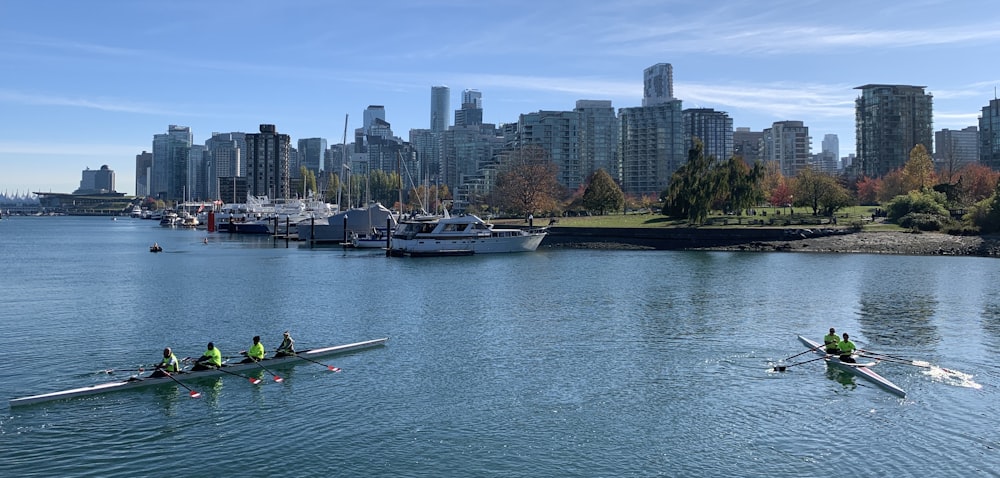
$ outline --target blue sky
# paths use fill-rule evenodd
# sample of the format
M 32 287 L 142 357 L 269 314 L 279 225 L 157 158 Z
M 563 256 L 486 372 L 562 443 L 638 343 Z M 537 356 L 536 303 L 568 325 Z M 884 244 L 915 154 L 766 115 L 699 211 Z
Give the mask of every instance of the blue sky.
M 257 131 L 260 123 L 270 123 L 293 138 L 324 137 L 333 145 L 342 141 L 345 115 L 350 115 L 349 130 L 360 127 L 363 109 L 372 104 L 384 105 L 395 135 L 406 139 L 410 128 L 429 128 L 430 86 L 448 85 L 453 109 L 458 108 L 462 89 L 481 90 L 486 123 L 514 122 L 522 112 L 572 109 L 578 99 L 612 100 L 615 109 L 641 105 L 643 69 L 660 61 L 673 64 L 675 93 L 685 106 L 726 110 L 738 125 L 761 131 L 775 121 L 802 120 L 809 127 L 816 152 L 825 133 L 839 135 L 841 156 L 854 152 L 854 87 L 871 83 L 924 85 L 934 97 L 934 129 L 971 127 L 1000 84 L 1000 10 L 988 1 L 690 1 L 615 0 L 530 1 L 424 0 L 367 2 L 314 0 L 166 1 L 36 1 L 2 1 L 0 20 L 0 193 L 35 191 L 70 192 L 78 187 L 82 170 L 108 164 L 116 173 L 116 190 L 134 194 L 134 158 L 171 124 L 191 126 L 196 143 L 202 143 L 214 132 Z

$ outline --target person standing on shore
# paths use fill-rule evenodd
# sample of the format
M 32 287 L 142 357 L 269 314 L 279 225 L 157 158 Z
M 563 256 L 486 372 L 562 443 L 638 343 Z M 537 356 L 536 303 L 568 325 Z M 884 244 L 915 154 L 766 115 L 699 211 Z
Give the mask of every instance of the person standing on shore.
M 848 363 L 856 363 L 856 360 L 852 356 L 853 352 L 856 351 L 856 347 L 854 343 L 849 340 L 849 335 L 845 332 L 843 335 L 843 339 L 838 345 L 840 354 L 839 358 L 841 362 Z

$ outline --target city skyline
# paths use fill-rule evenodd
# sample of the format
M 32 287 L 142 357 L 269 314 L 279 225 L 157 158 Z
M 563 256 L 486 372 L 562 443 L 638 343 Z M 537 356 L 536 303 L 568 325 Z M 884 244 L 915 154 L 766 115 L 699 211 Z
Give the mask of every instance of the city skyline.
M 709 7 L 669 1 L 501 3 L 434 1 L 361 3 L 226 1 L 209 4 L 184 0 L 165 3 L 129 2 L 17 2 L 5 5 L 0 21 L 0 53 L 6 74 L 0 85 L 0 191 L 70 192 L 79 186 L 81 170 L 108 165 L 116 171 L 118 191 L 133 193 L 135 155 L 152 150 L 152 138 L 172 124 L 190 127 L 196 144 L 202 144 L 215 132 L 256 132 L 260 124 L 273 124 L 293 139 L 324 138 L 332 145 L 341 143 L 346 113 L 351 131 L 362 125 L 362 113 L 368 105 L 383 105 L 394 134 L 407 140 L 409 129 L 430 129 L 431 87 L 449 86 L 452 115 L 460 106 L 463 90 L 482 92 L 484 122 L 515 123 L 520 115 L 546 110 L 571 111 L 578 100 L 611 101 L 615 111 L 642 105 L 644 69 L 659 63 L 671 63 L 675 96 L 685 108 L 710 108 L 727 113 L 735 126 L 761 131 L 780 121 L 801 121 L 809 128 L 814 153 L 827 133 L 838 135 L 841 157 L 855 152 L 854 87 L 870 83 L 925 85 L 934 98 L 933 131 L 974 127 L 982 108 L 994 97 L 1000 74 L 986 58 L 1000 44 L 1000 15 L 972 1 L 927 1 L 882 7 L 860 2 L 715 2 Z

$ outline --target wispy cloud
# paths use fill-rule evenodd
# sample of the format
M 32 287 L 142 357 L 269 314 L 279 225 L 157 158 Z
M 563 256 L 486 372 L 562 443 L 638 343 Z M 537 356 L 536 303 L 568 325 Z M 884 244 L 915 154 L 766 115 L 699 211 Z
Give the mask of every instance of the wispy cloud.
M 186 116 L 191 116 L 190 113 L 147 104 L 136 103 L 110 98 L 99 98 L 71 97 L 52 95 L 34 94 L 8 90 L 0 90 L 0 103 L 9 103 L 44 106 L 61 106 L 83 108 L 114 112 L 121 112 L 151 115 Z
M 98 158 L 119 157 L 129 157 L 135 155 L 139 148 L 148 147 L 148 145 L 102 144 L 60 143 L 46 141 L 41 143 L 10 141 L 0 141 L 0 155 L 50 155 L 92 157 Z

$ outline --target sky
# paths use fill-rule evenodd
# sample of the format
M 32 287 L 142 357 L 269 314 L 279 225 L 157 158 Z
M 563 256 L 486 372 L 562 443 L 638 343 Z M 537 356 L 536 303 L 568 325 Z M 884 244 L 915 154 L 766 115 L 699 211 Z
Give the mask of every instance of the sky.
M 482 91 L 485 123 L 515 123 L 520 114 L 546 110 L 573 110 L 576 100 L 611 100 L 614 108 L 641 106 L 644 69 L 659 62 L 673 64 L 675 96 L 688 108 L 711 108 L 728 113 L 736 126 L 760 131 L 777 121 L 803 121 L 810 131 L 816 153 L 825 134 L 838 134 L 841 157 L 855 152 L 854 105 L 858 85 L 899 84 L 926 86 L 934 101 L 934 130 L 972 127 L 1000 84 L 1000 11 L 993 2 L 968 0 L 888 2 L 845 0 L 742 1 L 600 0 L 384 0 L 377 2 L 310 0 L 238 0 L 101 1 L 41 0 L 0 2 L 0 193 L 71 192 L 80 186 L 81 171 L 108 165 L 116 174 L 116 190 L 134 195 L 135 155 L 151 149 L 153 134 L 165 133 L 170 125 L 190 126 L 197 145 L 216 132 L 257 132 L 264 122 L 293 138 L 324 137 L 330 145 L 342 143 L 346 115 L 349 131 L 361 126 L 364 108 L 382 104 L 395 135 L 407 140 L 410 129 L 429 128 L 431 86 L 450 86 L 452 110 L 459 108 L 463 89 Z

